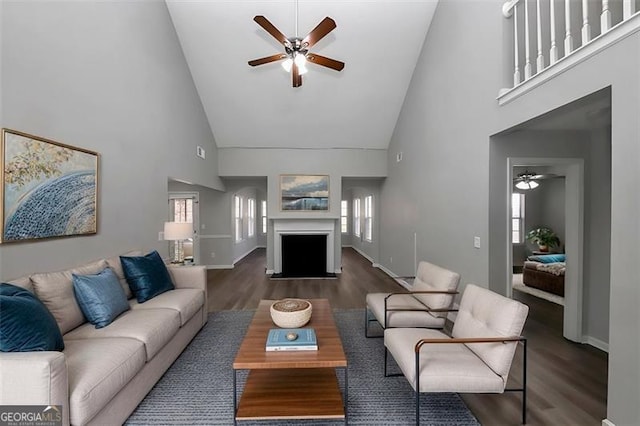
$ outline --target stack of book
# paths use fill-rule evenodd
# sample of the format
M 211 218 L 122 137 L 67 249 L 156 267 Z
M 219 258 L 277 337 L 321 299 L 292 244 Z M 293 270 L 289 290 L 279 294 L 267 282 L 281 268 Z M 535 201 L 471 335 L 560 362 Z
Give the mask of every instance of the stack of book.
M 266 351 L 309 351 L 318 350 L 316 334 L 314 328 L 305 328 L 289 329 L 279 328 L 277 329 L 271 329 L 269 332 L 266 343 Z

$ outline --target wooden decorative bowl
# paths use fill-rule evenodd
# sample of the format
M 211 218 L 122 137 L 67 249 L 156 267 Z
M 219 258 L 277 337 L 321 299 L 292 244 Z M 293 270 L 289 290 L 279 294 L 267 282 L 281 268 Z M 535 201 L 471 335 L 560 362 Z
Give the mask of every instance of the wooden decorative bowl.
M 273 303 L 270 308 L 270 312 L 273 322 L 278 326 L 282 328 L 298 328 L 307 324 L 311 318 L 312 310 L 312 306 L 310 302 L 306 300 L 289 298 L 291 299 L 283 299 Z

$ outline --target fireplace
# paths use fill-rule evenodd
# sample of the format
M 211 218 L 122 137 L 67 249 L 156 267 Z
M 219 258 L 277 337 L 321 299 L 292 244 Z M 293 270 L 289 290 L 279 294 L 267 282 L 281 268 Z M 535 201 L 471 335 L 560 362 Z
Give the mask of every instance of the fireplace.
M 273 243 L 274 269 L 270 272 L 277 276 L 306 277 L 319 277 L 334 276 L 335 272 L 334 267 L 335 262 L 334 247 L 335 241 L 334 236 L 336 219 L 274 219 L 274 234 Z M 291 259 L 287 251 L 291 252 Z
M 326 268 L 326 244 L 327 236 L 323 234 L 286 234 L 281 236 L 282 240 L 282 272 L 281 276 L 284 278 L 295 277 L 325 277 L 327 273 Z

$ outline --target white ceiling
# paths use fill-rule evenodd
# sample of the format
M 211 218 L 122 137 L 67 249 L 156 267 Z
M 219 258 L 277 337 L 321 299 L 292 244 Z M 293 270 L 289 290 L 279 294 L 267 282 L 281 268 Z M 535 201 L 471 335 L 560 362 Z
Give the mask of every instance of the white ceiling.
M 336 22 L 337 28 L 315 45 L 310 51 L 347 63 L 341 73 L 310 63 L 301 88 L 292 88 L 290 75 L 284 71 L 278 62 L 251 68 L 246 61 L 282 52 L 284 47 L 253 21 L 254 15 L 263 15 L 285 35 L 292 38 L 295 34 L 295 0 L 275 1 L 166 0 L 172 19 L 218 147 L 349 148 L 387 149 L 403 102 L 438 0 L 355 1 L 343 0 L 322 1 L 300 0 L 298 7 L 298 36 L 303 37 L 328 15 Z

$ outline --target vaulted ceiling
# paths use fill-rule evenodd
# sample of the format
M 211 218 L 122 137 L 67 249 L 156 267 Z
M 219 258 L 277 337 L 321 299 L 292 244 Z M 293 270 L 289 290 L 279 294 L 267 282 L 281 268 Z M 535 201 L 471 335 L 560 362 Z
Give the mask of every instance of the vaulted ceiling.
M 301 88 L 293 88 L 290 75 L 277 62 L 252 68 L 246 61 L 284 52 L 282 45 L 253 21 L 254 16 L 263 15 L 289 38 L 295 36 L 296 1 L 221 1 L 167 0 L 168 9 L 218 147 L 341 148 L 387 149 L 438 0 L 355 1 L 345 0 L 299 0 L 297 7 L 299 37 L 303 37 L 328 15 L 336 22 L 338 27 L 312 47 L 312 52 L 345 62 L 347 66 L 340 72 L 309 63 Z

